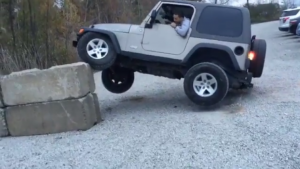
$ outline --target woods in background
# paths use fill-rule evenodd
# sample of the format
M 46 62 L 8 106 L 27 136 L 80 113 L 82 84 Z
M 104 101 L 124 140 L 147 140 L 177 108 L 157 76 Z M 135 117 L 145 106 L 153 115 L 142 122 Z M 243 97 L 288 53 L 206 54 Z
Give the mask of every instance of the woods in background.
M 267 4 L 259 4 L 253 5 L 255 4 L 248 4 L 250 5 L 245 4 L 244 7 L 246 7 L 249 9 L 251 18 L 251 22 L 254 23 L 266 22 L 269 21 L 278 20 L 282 12 L 282 8 L 276 3 L 269 3 Z
M 103 0 L 99 1 L 91 0 L 65 0 L 61 3 L 57 4 L 55 0 L 0 0 L 0 70 L 6 73 L 33 68 L 47 68 L 56 65 L 75 62 L 77 57 L 76 51 L 71 45 L 71 41 L 75 38 L 76 32 L 80 26 L 89 25 L 95 22 L 100 23 L 118 22 L 123 23 L 140 23 L 150 10 L 159 0 L 131 0 L 127 1 L 121 0 Z M 272 20 L 277 20 L 282 11 L 278 4 L 261 4 L 259 5 L 244 5 L 251 11 L 252 22 L 260 22 Z M 219 3 L 229 3 L 226 0 Z

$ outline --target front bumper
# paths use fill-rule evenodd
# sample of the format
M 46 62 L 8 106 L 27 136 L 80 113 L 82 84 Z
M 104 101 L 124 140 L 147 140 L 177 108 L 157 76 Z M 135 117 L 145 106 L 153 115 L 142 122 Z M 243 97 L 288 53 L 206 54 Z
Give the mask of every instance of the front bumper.
M 77 41 L 72 41 L 72 46 L 76 48 L 78 43 Z
M 80 39 L 84 32 L 84 29 L 83 28 L 81 29 L 80 30 L 77 34 L 76 36 L 76 40 L 73 40 L 72 42 L 72 46 L 76 48 L 78 44 L 79 39 Z

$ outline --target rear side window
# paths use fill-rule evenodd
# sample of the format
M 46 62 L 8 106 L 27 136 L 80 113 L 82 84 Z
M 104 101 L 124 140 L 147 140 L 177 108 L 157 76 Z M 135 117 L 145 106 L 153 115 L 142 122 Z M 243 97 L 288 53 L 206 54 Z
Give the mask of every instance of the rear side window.
M 199 33 L 204 34 L 221 36 L 230 37 L 237 37 L 241 36 L 243 29 L 243 15 L 241 10 L 233 8 L 223 7 L 207 6 L 209 7 L 204 8 L 198 21 L 196 29 Z
M 282 17 L 293 16 L 293 15 L 297 15 L 297 14 L 299 11 L 299 9 L 296 10 L 284 11 L 283 12 Z

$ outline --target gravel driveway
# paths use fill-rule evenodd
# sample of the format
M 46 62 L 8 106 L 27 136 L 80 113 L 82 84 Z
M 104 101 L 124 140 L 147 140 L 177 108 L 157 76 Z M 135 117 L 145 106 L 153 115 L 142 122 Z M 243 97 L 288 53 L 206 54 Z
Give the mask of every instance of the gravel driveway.
M 108 169 L 112 168 L 119 169 L 163 169 L 167 168 L 174 169 L 180 168 L 215 169 L 280 169 L 300 169 L 300 120 L 300 108 L 300 56 L 299 51 L 300 39 L 278 31 L 278 21 L 253 25 L 253 32 L 257 37 L 266 39 L 268 48 L 263 78 L 254 80 L 254 87 L 251 92 L 230 92 L 223 105 L 218 111 L 204 112 L 199 111 L 195 105 L 190 102 L 184 94 L 182 81 L 138 74 L 133 88 L 128 92 L 122 95 L 115 95 L 106 91 L 101 84 L 99 74 L 96 75 L 98 95 L 101 99 L 101 108 L 105 115 L 105 121 L 88 131 L 84 132 L 74 132 L 42 136 L 10 138 L 0 138 L 0 169 L 20 169 L 24 168 L 33 169 Z

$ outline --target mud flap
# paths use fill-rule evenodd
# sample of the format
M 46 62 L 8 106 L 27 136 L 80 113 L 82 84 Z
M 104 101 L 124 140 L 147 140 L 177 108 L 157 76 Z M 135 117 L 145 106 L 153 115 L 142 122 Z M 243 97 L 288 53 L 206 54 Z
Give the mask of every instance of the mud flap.
M 250 72 L 236 73 L 238 72 L 228 69 L 225 67 L 221 65 L 219 65 L 226 73 L 228 76 L 230 83 L 230 87 L 236 89 L 242 89 L 253 88 L 252 80 L 253 74 Z

